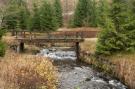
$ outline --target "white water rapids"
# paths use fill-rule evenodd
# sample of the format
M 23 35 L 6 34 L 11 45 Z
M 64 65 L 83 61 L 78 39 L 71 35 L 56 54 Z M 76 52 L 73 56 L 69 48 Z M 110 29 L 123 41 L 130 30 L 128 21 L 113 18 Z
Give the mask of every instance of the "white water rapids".
M 68 60 L 68 59 L 72 60 L 76 60 L 77 56 L 76 58 L 76 54 L 75 51 L 64 51 L 59 49 L 51 48 L 49 49 L 45 49 L 41 50 L 39 54 L 37 55 L 39 55 L 50 58 L 56 60 Z

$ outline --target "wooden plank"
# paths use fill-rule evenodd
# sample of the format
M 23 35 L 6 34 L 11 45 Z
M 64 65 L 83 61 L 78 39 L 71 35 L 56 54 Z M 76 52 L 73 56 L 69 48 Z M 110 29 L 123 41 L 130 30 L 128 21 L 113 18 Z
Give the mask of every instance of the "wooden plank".
M 71 43 L 82 42 L 85 40 L 81 38 L 69 38 L 63 39 L 65 38 L 60 38 L 56 39 L 58 38 L 54 39 L 56 38 L 51 39 L 51 38 L 49 39 L 45 38 L 47 39 L 41 38 L 30 39 L 26 38 L 18 38 L 16 39 L 20 42 L 29 43 Z

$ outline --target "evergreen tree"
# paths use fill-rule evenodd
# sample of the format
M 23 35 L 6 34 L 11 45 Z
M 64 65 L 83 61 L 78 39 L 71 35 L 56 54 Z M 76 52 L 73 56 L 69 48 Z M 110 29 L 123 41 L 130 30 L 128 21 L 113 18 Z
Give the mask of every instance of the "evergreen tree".
M 129 9 L 129 4 L 127 0 L 113 0 L 113 5 L 112 14 L 112 18 L 115 25 L 115 28 L 119 34 L 124 35 L 122 39 L 123 39 L 123 41 L 120 42 L 123 43 L 125 45 L 123 49 L 123 51 L 134 51 L 135 49 L 135 42 L 134 37 L 135 39 L 134 34 L 135 36 L 135 30 L 134 30 L 135 28 L 134 23 L 135 25 L 135 20 L 133 15 L 131 9 Z M 125 38 L 128 40 L 124 40 Z
M 107 16 L 104 21 L 106 21 L 104 23 L 104 27 L 102 29 L 100 35 L 99 33 L 98 41 L 96 47 L 96 54 L 98 55 L 102 55 L 102 54 L 106 55 L 110 55 L 110 54 L 118 49 L 116 46 L 116 41 L 117 33 L 114 27 L 114 25 L 111 20 L 111 18 L 110 20 Z
M 29 13 L 29 11 L 28 11 L 26 3 L 22 0 L 11 0 L 9 5 L 6 11 L 8 11 L 5 13 L 7 13 L 4 17 L 3 23 L 4 22 L 6 28 L 9 29 L 15 29 L 18 21 L 20 22 L 20 28 L 22 29 L 26 29 L 26 23 L 27 25 L 26 21 L 28 17 Z
M 122 31 L 122 30 L 121 26 L 127 23 L 128 23 L 129 19 L 128 16 L 129 18 L 128 14 L 129 16 L 128 12 L 129 13 L 128 11 L 127 0 L 113 0 L 112 5 L 111 13 L 111 17 L 115 26 L 115 29 L 120 32 Z
M 123 25 L 122 24 L 123 30 L 124 28 L 126 32 L 125 33 L 128 38 L 127 42 L 126 40 L 127 45 L 127 49 L 125 50 L 134 52 L 135 50 L 135 9 L 134 11 L 135 5 L 134 7 L 135 3 L 135 0 L 130 0 L 132 1 L 129 0 L 128 6 L 129 4 L 128 9 L 128 14 L 127 12 L 128 16 L 128 20 L 129 19 L 127 23 Z
M 29 17 L 30 14 L 27 8 L 28 7 L 22 6 L 20 6 L 20 11 L 18 15 L 19 15 L 20 28 L 23 29 L 21 30 L 27 29 L 27 21 Z
M 90 7 L 88 12 L 90 13 L 88 14 L 90 17 L 89 21 L 88 22 L 88 26 L 97 27 L 98 23 L 98 14 L 97 1 L 95 0 L 91 0 L 90 4 L 91 2 L 91 7 Z
M 18 6 L 14 4 L 13 5 L 9 5 L 7 9 L 6 8 L 7 13 L 6 11 L 7 14 L 2 18 L 4 18 L 2 24 L 3 24 L 5 28 L 10 29 L 15 29 L 17 23 L 18 17 L 18 11 L 19 13 Z
M 112 4 L 111 15 L 112 23 L 111 20 L 105 21 L 105 25 L 102 32 L 101 33 L 99 37 L 99 38 L 96 51 L 97 54 L 109 54 L 107 55 L 114 53 L 124 51 L 124 52 L 129 51 L 135 51 L 135 28 L 134 23 L 135 25 L 135 19 L 134 21 L 133 15 L 132 15 L 128 5 L 130 5 L 126 2 L 128 1 L 122 0 L 113 0 Z
M 55 31 L 57 28 L 57 23 L 55 15 L 55 13 L 54 9 L 51 4 L 46 1 L 45 0 L 43 5 L 42 5 L 40 10 L 42 11 L 40 11 L 41 15 L 40 19 L 41 23 L 41 30 L 49 32 L 50 31 Z
M 32 25 L 31 30 L 41 30 L 41 28 L 40 23 L 41 25 L 40 20 L 40 14 L 39 9 L 35 3 L 33 5 L 34 8 L 33 11 L 32 21 L 31 19 L 32 23 L 31 21 Z M 30 20 L 30 19 L 29 18 L 29 20 Z
M 134 17 L 135 15 L 135 0 L 129 0 L 129 10 L 130 8 L 133 15 Z
M 76 8 L 73 20 L 73 26 L 77 27 L 88 26 L 97 26 L 97 4 L 95 0 L 79 0 Z
M 84 26 L 84 19 L 87 18 L 87 14 L 89 13 L 87 13 L 89 8 L 87 7 L 89 7 L 88 2 L 91 0 L 79 0 L 76 8 L 73 20 L 73 26 L 77 27 L 81 27 Z
M 104 27 L 105 26 L 105 22 L 104 24 L 106 18 L 110 15 L 110 9 L 109 4 L 107 0 L 100 0 L 98 4 L 97 11 L 98 9 L 98 18 L 97 16 L 98 22 L 98 26 L 100 27 Z
M 132 10 L 135 15 L 135 0 L 133 0 L 132 3 Z
M 61 27 L 63 24 L 63 22 L 62 9 L 60 0 L 55 0 L 54 4 L 56 17 L 57 22 L 59 27 Z

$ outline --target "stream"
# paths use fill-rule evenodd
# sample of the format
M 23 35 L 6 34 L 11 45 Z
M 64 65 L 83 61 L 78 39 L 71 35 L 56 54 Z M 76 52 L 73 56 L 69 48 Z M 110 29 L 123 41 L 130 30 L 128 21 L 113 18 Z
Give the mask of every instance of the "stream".
M 129 89 L 126 86 L 119 81 L 108 76 L 103 75 L 103 73 L 100 73 L 95 70 L 93 70 L 90 66 L 85 64 L 86 63 L 77 63 L 76 60 L 76 53 L 74 51 L 70 50 L 63 50 L 55 48 L 51 48 L 47 49 L 44 49 L 39 52 L 38 55 L 46 57 L 49 57 L 50 59 L 55 61 L 54 64 L 58 69 L 58 79 L 59 77 L 58 89 Z

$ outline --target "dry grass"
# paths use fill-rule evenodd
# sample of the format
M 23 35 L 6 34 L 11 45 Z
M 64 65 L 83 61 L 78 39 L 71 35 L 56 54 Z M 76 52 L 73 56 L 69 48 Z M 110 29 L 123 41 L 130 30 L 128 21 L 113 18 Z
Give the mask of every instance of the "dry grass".
M 80 45 L 82 51 L 86 51 L 92 53 L 94 53 L 96 48 L 96 45 L 95 45 L 97 41 L 97 38 L 87 38 L 89 39 L 84 39 L 86 40 L 82 43 Z
M 18 44 L 16 43 L 18 42 L 14 39 L 16 38 L 10 35 L 12 34 L 8 33 L 4 36 L 3 35 L 2 41 L 6 43 L 8 45 Z
M 23 56 L 15 54 L 13 54 L 6 56 L 0 63 L 0 89 L 56 89 L 57 79 L 56 74 L 57 76 L 56 70 L 50 61 L 46 58 L 33 56 L 23 55 Z
M 128 86 L 132 89 L 135 89 L 135 54 L 121 54 L 113 56 L 110 58 L 113 64 L 114 63 L 116 65 L 116 69 L 114 69 L 116 77 L 117 76 L 118 77 L 124 82 L 128 85 L 130 85 Z

